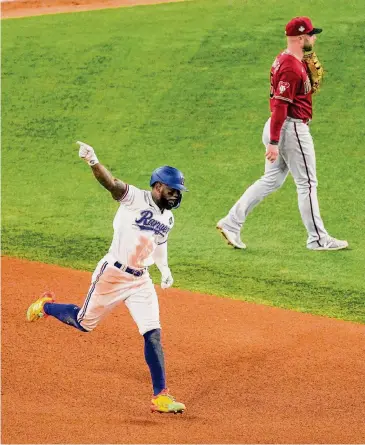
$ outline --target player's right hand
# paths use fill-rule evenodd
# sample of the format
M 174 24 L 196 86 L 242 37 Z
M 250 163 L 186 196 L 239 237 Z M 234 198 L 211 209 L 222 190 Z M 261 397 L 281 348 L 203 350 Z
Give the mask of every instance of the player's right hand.
M 171 271 L 168 267 L 162 272 L 161 283 L 161 287 L 162 289 L 166 289 L 172 286 L 174 281 L 171 272 Z
M 75 142 L 79 145 L 79 157 L 84 160 L 91 166 L 95 165 L 95 164 L 99 163 L 99 162 L 95 153 L 94 148 L 89 145 L 80 141 Z
M 275 162 L 278 156 L 279 152 L 278 145 L 276 145 L 268 144 L 265 156 L 266 156 L 267 160 L 271 162 L 271 163 Z

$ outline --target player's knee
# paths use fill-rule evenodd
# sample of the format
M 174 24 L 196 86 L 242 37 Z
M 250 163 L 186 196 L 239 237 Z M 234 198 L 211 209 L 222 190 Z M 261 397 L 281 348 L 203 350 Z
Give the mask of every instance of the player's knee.
M 275 191 L 281 188 L 284 183 L 284 180 L 280 178 L 278 178 L 275 182 L 273 186 L 273 191 Z
M 284 181 L 283 181 L 276 179 L 270 179 L 265 181 L 265 185 L 268 191 L 269 190 L 270 192 L 274 192 L 277 190 L 282 186 Z
M 308 178 L 304 178 L 296 181 L 296 185 L 298 193 L 307 193 L 312 189 L 316 188 L 318 184 L 318 182 L 316 179 L 312 179 L 308 180 Z
M 90 332 L 94 330 L 96 326 L 96 324 L 92 323 L 88 323 L 87 320 L 78 321 L 80 320 L 77 321 L 79 330 L 83 332 Z
M 160 322 L 158 318 L 159 317 L 154 317 L 149 320 L 145 320 L 137 322 L 138 329 L 140 334 L 143 336 L 149 332 L 151 332 L 155 330 L 160 330 L 161 328 Z
M 285 181 L 285 176 L 281 177 L 282 176 L 272 175 L 274 176 L 269 175 L 265 175 L 263 176 L 262 176 L 261 180 L 264 184 L 266 189 L 270 190 L 270 192 L 273 192 L 277 190 L 282 186 Z
M 90 328 L 86 329 L 85 327 L 80 324 L 79 325 L 79 329 L 81 332 L 85 332 L 86 333 L 90 332 L 95 328 Z

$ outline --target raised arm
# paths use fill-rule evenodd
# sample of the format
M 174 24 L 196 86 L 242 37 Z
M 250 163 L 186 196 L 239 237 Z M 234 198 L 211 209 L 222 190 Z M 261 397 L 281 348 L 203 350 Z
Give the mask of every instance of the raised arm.
M 87 162 L 91 168 L 95 177 L 101 185 L 109 191 L 112 195 L 115 200 L 120 200 L 125 194 L 127 189 L 127 185 L 122 181 L 114 177 L 108 169 L 100 163 L 95 153 L 95 150 L 90 146 L 82 142 L 76 141 L 79 146 L 79 157 Z

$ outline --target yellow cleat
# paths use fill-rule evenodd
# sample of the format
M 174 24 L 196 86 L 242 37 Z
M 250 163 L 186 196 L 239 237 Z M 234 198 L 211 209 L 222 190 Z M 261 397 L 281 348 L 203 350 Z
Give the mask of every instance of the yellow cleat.
M 45 303 L 50 302 L 50 303 L 55 301 L 54 298 L 55 296 L 53 292 L 45 292 L 40 298 L 30 305 L 27 311 L 26 317 L 29 322 L 32 322 L 45 317 L 47 316 L 44 312 L 43 308 Z
M 183 413 L 186 408 L 184 404 L 176 401 L 174 397 L 169 394 L 166 388 L 157 395 L 152 398 L 151 405 L 151 412 L 168 413 L 172 413 L 176 414 L 179 413 Z

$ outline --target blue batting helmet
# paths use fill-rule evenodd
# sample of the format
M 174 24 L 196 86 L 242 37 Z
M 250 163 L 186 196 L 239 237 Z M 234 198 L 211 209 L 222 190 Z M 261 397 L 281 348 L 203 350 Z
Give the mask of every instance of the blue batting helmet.
M 184 184 L 185 181 L 183 173 L 179 170 L 173 167 L 168 166 L 164 166 L 158 168 L 153 171 L 151 177 L 150 182 L 150 186 L 152 186 L 157 182 L 162 183 L 173 189 L 181 191 L 188 191 Z M 172 208 L 178 208 L 180 204 L 182 197 L 181 192 L 177 204 Z

